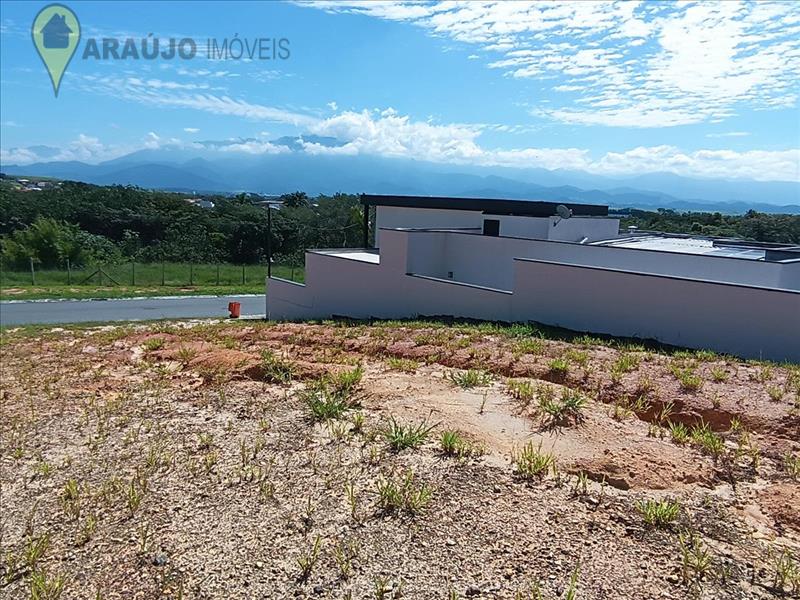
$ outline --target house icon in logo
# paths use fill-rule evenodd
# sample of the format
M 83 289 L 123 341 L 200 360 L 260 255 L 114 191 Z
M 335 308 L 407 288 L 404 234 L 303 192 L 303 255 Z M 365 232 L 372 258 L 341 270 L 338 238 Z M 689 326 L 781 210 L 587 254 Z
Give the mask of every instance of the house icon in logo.
M 56 13 L 51 18 L 41 29 L 41 33 L 43 37 L 43 46 L 48 49 L 64 49 L 69 47 L 69 35 L 74 33 L 66 23 L 65 16 Z

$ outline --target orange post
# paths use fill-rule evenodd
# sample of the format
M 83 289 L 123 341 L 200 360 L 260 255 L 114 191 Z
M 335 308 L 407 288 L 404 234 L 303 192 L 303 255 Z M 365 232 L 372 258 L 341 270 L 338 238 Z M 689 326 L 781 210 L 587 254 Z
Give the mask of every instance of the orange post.
M 230 314 L 230 318 L 240 318 L 240 302 L 229 302 L 228 309 Z

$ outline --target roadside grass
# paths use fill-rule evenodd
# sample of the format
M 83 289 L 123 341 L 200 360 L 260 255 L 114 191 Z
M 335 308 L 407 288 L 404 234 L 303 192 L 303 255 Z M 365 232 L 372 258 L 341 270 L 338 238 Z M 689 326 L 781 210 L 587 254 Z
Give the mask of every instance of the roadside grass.
M 6 300 L 117 298 L 172 295 L 221 295 L 263 293 L 266 270 L 262 265 L 221 265 L 217 276 L 217 266 L 212 264 L 191 265 L 184 263 L 164 263 L 163 286 L 161 263 L 146 264 L 136 263 L 133 269 L 130 262 L 102 268 L 114 281 L 105 276 L 100 280 L 97 274 L 87 281 L 87 277 L 95 271 L 96 267 L 74 270 L 69 275 L 66 270 L 37 270 L 32 281 L 30 272 L 0 271 L 0 299 Z M 303 269 L 274 264 L 272 271 L 274 276 L 301 282 L 305 279 Z

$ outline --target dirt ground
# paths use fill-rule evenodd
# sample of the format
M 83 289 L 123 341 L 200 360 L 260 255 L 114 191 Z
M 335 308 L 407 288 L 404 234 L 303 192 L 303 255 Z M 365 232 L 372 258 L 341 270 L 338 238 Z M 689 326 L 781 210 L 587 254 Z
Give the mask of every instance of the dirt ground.
M 300 598 L 717 599 L 796 597 L 800 592 L 800 367 L 743 361 L 706 352 L 675 352 L 618 341 L 558 335 L 523 327 L 399 322 L 291 324 L 201 321 L 128 326 L 4 330 L 0 406 L 0 598 Z M 334 414 L 316 414 L 318 399 L 342 403 Z M 672 512 L 659 520 L 646 517 L 671 506 Z M 411 442 L 399 449 L 398 431 Z

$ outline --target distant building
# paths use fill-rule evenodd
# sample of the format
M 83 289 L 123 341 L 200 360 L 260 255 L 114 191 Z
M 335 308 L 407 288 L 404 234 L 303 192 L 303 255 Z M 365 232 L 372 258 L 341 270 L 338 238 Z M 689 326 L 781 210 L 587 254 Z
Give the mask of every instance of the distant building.
M 536 322 L 581 331 L 658 340 L 670 344 L 765 359 L 800 361 L 800 247 L 633 230 L 619 232 L 619 217 L 609 217 L 607 206 L 523 201 L 390 196 L 362 196 L 364 206 L 376 206 L 375 248 L 307 250 L 305 285 L 272 277 L 267 302 L 269 319 L 324 318 L 334 316 L 361 318 L 408 318 L 422 316 L 448 316 L 512 322 Z
M 201 198 L 186 198 L 185 201 L 189 203 L 204 209 L 209 209 L 214 208 L 215 205 L 213 201 Z

